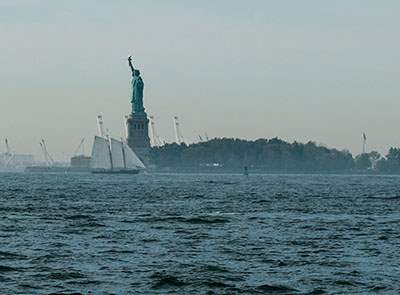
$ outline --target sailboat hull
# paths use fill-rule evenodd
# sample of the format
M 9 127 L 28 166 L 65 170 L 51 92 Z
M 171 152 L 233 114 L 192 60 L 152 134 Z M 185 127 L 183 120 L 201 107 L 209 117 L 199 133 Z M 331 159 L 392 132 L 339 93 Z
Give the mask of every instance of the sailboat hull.
M 102 170 L 98 169 L 100 170 L 92 170 L 91 172 L 94 174 L 137 174 L 141 171 L 139 170 L 135 170 L 131 169 L 123 170 Z

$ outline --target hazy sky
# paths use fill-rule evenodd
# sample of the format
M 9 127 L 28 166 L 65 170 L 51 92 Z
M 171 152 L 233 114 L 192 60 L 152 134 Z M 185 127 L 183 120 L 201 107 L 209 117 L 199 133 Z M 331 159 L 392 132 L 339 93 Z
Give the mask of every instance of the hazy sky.
M 396 0 L 255 0 L 251 1 L 219 0 L 190 1 L 186 0 L 116 0 L 0 0 L 0 138 L 9 137 L 15 152 L 39 154 L 38 140 L 45 138 L 51 153 L 57 158 L 69 158 L 83 136 L 89 140 L 85 150 L 90 151 L 93 136 L 96 132 L 96 115 L 101 113 L 112 134 L 119 137 L 124 134 L 122 117 L 130 111 L 130 72 L 126 59 L 132 53 L 145 81 L 145 101 L 147 112 L 155 116 L 159 135 L 169 141 L 173 139 L 172 115 L 180 115 L 183 135 L 191 140 L 206 132 L 211 137 L 271 138 L 277 136 L 290 141 L 313 141 L 357 153 L 361 151 L 361 135 L 364 130 L 368 137 L 368 148 L 384 152 L 391 146 L 400 146 L 400 38 L 400 1 Z

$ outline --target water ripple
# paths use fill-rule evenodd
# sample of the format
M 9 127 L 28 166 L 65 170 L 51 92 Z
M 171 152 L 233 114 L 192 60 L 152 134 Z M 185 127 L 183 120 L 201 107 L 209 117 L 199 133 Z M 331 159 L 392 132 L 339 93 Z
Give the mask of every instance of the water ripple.
M 399 293 L 398 248 L 400 241 L 400 177 L 329 176 L 325 175 L 252 175 L 247 179 L 239 175 L 169 175 L 105 176 L 85 174 L 70 175 L 2 174 L 0 180 L 0 294 L 250 294 L 336 294 Z

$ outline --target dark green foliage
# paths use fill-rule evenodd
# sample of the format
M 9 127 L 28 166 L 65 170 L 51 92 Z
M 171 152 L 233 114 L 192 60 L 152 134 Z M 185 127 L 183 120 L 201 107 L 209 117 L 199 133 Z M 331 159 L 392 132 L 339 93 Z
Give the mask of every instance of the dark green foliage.
M 382 159 L 378 161 L 376 165 L 376 169 L 380 172 L 385 173 L 400 173 L 400 148 L 390 148 L 388 154 L 386 155 L 386 159 Z
M 255 141 L 251 141 L 236 139 L 223 138 L 195 144 L 189 146 L 185 145 L 170 144 L 157 148 L 153 148 L 150 154 L 152 162 L 159 168 L 184 169 L 205 169 L 208 167 L 218 167 L 221 169 L 241 171 L 245 165 L 253 170 L 277 172 L 314 172 L 318 171 L 335 172 L 349 171 L 354 168 L 354 160 L 351 154 L 347 151 L 341 151 L 320 146 L 313 142 L 309 142 L 305 144 L 296 142 L 289 143 L 277 138 L 269 139 L 259 139 Z
M 266 139 L 260 139 L 253 141 L 225 138 L 189 145 L 168 144 L 151 150 L 150 155 L 151 162 L 159 169 L 165 169 L 195 171 L 207 170 L 220 171 L 243 171 L 243 167 L 249 167 L 250 171 L 269 172 L 283 172 L 306 173 L 320 172 L 343 173 L 381 173 L 400 174 L 400 148 L 391 148 L 384 159 L 378 152 L 373 152 L 357 155 L 354 159 L 348 151 L 341 151 L 318 145 L 312 141 L 305 144 L 296 142 L 288 143 L 278 138 Z
M 366 170 L 375 169 L 376 167 L 377 162 L 381 159 L 381 155 L 377 152 L 373 151 L 373 152 L 361 154 L 356 156 L 354 160 L 355 162 L 355 168 L 358 170 Z

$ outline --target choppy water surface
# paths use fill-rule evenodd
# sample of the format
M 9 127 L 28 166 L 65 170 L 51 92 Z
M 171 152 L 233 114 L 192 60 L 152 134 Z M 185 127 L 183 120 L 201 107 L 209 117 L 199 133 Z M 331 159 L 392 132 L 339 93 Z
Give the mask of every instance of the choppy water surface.
M 249 177 L 226 175 L 159 175 L 113 176 L 82 174 L 70 175 L 0 174 L 0 294 L 66 294 L 75 292 L 86 294 L 326 294 L 372 293 L 397 294 L 400 290 L 400 177 L 354 176 L 304 176 L 270 175 Z

